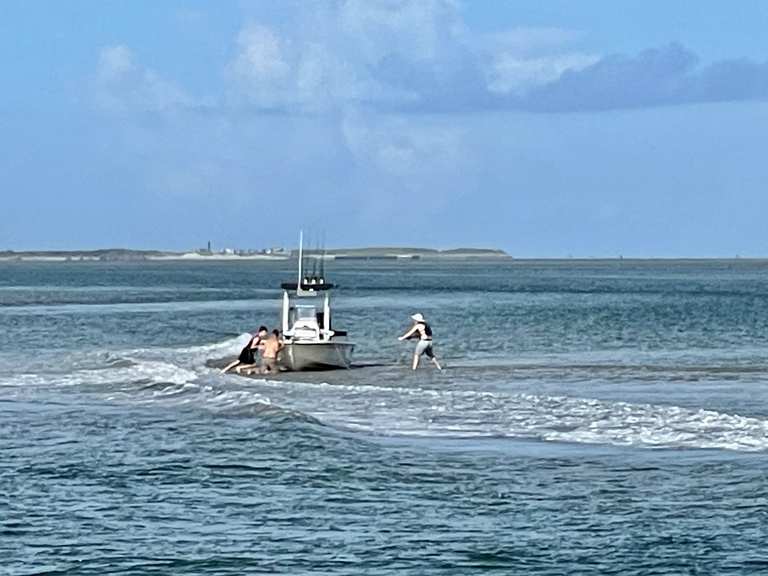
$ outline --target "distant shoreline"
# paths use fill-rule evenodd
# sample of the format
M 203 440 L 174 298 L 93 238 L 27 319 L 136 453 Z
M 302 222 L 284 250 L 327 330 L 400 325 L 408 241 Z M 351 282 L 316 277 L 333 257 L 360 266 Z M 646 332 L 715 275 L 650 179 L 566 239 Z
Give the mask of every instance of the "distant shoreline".
M 743 257 L 739 256 L 723 257 L 569 257 L 514 257 L 501 250 L 491 249 L 457 249 L 443 250 L 420 248 L 373 247 L 368 248 L 333 249 L 322 252 L 305 249 L 305 257 L 309 259 L 322 259 L 344 261 L 435 261 L 511 261 L 531 263 L 559 263 L 575 265 L 585 265 L 601 263 L 616 263 L 637 264 L 662 262 L 683 264 L 688 263 L 768 263 L 768 257 Z M 171 251 L 113 249 L 62 251 L 51 250 L 39 251 L 0 251 L 0 263 L 15 262 L 201 262 L 286 261 L 297 258 L 297 249 L 273 253 L 254 252 L 236 253 L 175 252 Z
M 116 262 L 143 261 L 166 262 L 197 262 L 282 261 L 298 257 L 296 250 L 239 253 L 233 252 L 209 253 L 205 251 L 178 252 L 151 250 L 101 249 L 95 250 L 61 251 L 0 251 L 0 262 Z M 443 250 L 419 248 L 372 247 L 368 248 L 332 249 L 321 252 L 309 250 L 305 251 L 305 257 L 310 258 L 337 260 L 408 260 L 431 259 L 512 259 L 503 250 L 466 248 Z

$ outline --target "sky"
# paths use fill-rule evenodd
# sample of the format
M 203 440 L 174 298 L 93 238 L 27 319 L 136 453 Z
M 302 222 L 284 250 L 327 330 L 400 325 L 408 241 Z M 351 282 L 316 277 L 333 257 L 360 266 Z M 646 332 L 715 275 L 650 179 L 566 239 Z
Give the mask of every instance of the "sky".
M 736 2 L 564 0 L 303 0 L 299 1 L 3 0 L 0 4 L 0 250 L 126 248 L 184 250 L 205 246 L 243 248 L 295 245 L 299 228 L 325 238 L 329 247 L 374 245 L 501 248 L 517 257 L 703 257 L 768 256 L 765 219 L 768 212 L 768 3 L 758 0 Z

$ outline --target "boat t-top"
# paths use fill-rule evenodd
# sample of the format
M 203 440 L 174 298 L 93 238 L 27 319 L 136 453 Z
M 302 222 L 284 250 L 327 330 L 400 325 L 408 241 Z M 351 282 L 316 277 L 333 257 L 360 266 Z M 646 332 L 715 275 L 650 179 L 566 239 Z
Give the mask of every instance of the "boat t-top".
M 334 285 L 325 281 L 323 273 L 305 276 L 303 268 L 303 236 L 300 235 L 298 276 L 296 283 L 283 283 L 281 287 L 283 291 L 281 321 L 284 345 L 280 353 L 279 362 L 284 369 L 295 371 L 346 368 L 350 367 L 354 344 L 346 339 L 346 331 L 337 330 L 333 328 L 330 293 Z

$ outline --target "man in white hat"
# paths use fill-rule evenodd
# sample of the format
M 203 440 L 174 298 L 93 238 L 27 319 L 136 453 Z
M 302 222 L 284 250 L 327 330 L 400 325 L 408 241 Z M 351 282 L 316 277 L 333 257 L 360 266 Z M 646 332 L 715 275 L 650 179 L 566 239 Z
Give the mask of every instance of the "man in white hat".
M 418 336 L 418 342 L 414 351 L 412 369 L 416 370 L 418 366 L 421 354 L 426 354 L 431 360 L 434 365 L 440 370 L 443 370 L 434 353 L 433 346 L 433 336 L 432 329 L 421 313 L 417 313 L 410 316 L 414 324 L 405 334 L 398 338 L 401 342 Z

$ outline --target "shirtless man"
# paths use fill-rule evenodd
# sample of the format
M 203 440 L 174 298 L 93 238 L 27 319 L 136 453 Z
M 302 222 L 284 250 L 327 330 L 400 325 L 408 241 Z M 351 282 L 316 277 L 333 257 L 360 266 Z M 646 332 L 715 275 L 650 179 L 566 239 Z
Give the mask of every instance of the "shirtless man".
M 418 366 L 421 354 L 426 354 L 438 370 L 443 370 L 434 353 L 432 338 L 432 330 L 430 326 L 426 321 L 421 313 L 417 313 L 410 316 L 414 323 L 412 327 L 403 335 L 398 338 L 401 341 L 416 337 L 419 338 L 414 352 L 412 366 L 412 370 L 416 370 Z
M 265 341 L 262 358 L 262 366 L 260 371 L 262 374 L 273 373 L 277 373 L 279 370 L 277 366 L 277 360 L 278 354 L 282 346 L 280 339 L 280 331 L 276 329 L 272 331 L 271 336 Z

